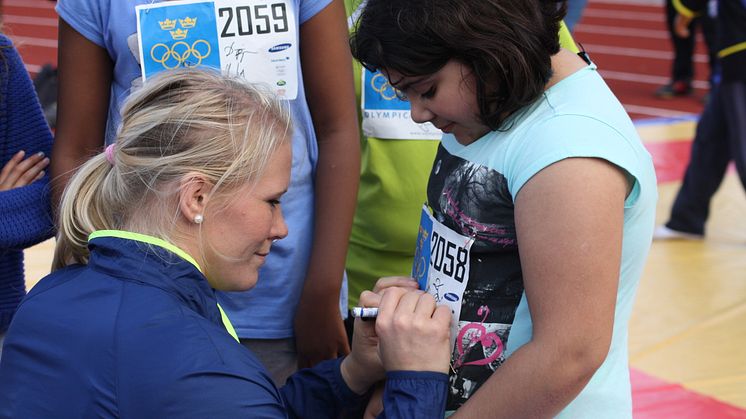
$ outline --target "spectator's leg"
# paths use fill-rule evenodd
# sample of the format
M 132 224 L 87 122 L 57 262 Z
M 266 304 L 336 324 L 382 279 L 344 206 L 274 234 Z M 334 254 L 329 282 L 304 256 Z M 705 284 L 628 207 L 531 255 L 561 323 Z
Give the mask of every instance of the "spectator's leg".
M 746 81 L 736 81 L 727 83 L 722 90 L 721 94 L 725 117 L 725 121 L 728 127 L 728 138 L 730 145 L 731 154 L 735 163 L 741 183 L 746 189 Z
M 716 86 L 712 92 L 712 97 L 705 109 L 698 124 L 695 138 L 692 144 L 691 156 L 681 188 L 678 193 L 673 206 L 670 219 L 666 225 L 670 229 L 682 232 L 700 235 L 704 234 L 705 223 L 709 214 L 709 206 L 712 197 L 722 182 L 729 161 L 731 157 L 727 138 L 728 132 L 724 115 L 722 98 L 720 92 L 720 86 Z

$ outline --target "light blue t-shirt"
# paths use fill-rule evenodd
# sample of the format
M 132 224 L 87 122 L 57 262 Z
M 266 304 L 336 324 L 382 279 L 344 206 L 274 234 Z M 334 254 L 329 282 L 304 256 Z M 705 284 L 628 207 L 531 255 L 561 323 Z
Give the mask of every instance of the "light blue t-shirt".
M 292 139 L 293 155 L 291 185 L 282 200 L 282 208 L 289 231 L 288 237 L 274 244 L 270 255 L 260 272 L 258 285 L 249 292 L 220 293 L 218 300 L 227 313 L 240 337 L 273 339 L 293 337 L 293 318 L 302 290 L 309 259 L 312 240 L 314 212 L 314 180 L 318 154 L 317 140 L 305 96 L 300 60 L 298 60 L 299 85 L 297 98 L 288 102 L 291 112 L 295 131 Z M 59 0 L 56 9 L 60 17 L 83 36 L 108 51 L 114 64 L 114 70 L 107 128 L 107 144 L 112 141 L 120 120 L 120 107 L 130 92 L 131 86 L 140 84 L 141 70 L 138 63 L 137 30 L 135 6 L 155 3 L 155 0 Z M 289 0 L 294 8 L 298 27 L 324 9 L 332 0 Z M 341 294 L 346 297 L 346 287 Z M 346 308 L 346 300 L 340 304 Z
M 566 158 L 585 157 L 604 159 L 625 170 L 633 187 L 625 202 L 621 267 L 612 340 L 608 357 L 581 393 L 558 416 L 570 418 L 630 418 L 632 413 L 627 344 L 628 324 L 636 291 L 651 243 L 657 197 L 656 179 L 651 157 L 641 142 L 635 128 L 621 105 L 597 72 L 594 64 L 569 76 L 547 90 L 540 99 L 511 118 L 509 130 L 491 132 L 468 146 L 461 145 L 451 134 L 444 135 L 430 177 L 428 188 L 428 202 L 436 219 L 459 234 L 475 238 L 470 252 L 470 271 L 459 319 L 459 336 L 465 337 L 453 352 L 450 394 L 447 409 L 454 410 L 466 401 L 512 353 L 532 339 L 532 322 L 524 288 L 515 223 L 514 202 L 524 184 L 545 167 Z M 483 330 L 480 341 L 469 341 L 469 332 Z

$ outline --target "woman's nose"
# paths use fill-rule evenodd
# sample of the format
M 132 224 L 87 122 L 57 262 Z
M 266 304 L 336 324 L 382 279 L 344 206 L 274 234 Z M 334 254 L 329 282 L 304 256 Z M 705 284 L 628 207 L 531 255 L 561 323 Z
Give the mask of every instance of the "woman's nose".
M 276 216 L 273 225 L 272 232 L 273 241 L 279 240 L 285 238 L 288 234 L 288 228 L 281 211 L 278 211 L 278 215 Z

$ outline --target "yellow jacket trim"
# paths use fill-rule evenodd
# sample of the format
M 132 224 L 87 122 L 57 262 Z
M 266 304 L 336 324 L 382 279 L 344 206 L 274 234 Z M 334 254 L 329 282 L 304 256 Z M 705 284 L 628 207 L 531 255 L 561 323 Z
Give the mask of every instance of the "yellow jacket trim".
M 718 57 L 721 58 L 728 56 L 741 51 L 746 50 L 746 42 L 743 42 L 739 43 L 723 49 L 718 52 Z
M 200 272 L 204 274 L 199 264 L 188 253 L 176 246 L 159 238 L 143 234 L 119 230 L 99 230 L 90 234 L 88 238 L 89 241 L 96 238 L 105 237 L 114 237 L 142 242 L 161 247 L 166 249 L 176 254 L 196 267 Z M 217 304 L 224 326 L 230 335 L 237 341 L 240 341 L 232 324 L 221 306 Z
M 692 10 L 688 8 L 682 3 L 681 4 L 681 0 L 672 0 L 672 3 L 677 12 L 682 15 L 689 18 L 693 18 L 699 16 L 700 14 L 695 12 Z

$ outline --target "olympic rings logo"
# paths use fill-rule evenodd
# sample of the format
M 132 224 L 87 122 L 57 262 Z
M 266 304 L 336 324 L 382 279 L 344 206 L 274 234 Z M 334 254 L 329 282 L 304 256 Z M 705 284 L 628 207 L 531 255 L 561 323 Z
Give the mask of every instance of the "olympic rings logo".
M 204 59 L 210 55 L 211 51 L 211 45 L 205 40 L 197 40 L 190 46 L 187 42 L 181 41 L 175 43 L 170 47 L 163 43 L 159 43 L 153 46 L 150 54 L 153 61 L 160 64 L 167 69 L 174 69 L 183 65 L 186 67 L 195 67 L 200 65 Z
M 415 268 L 413 274 L 414 279 L 420 282 L 420 280 L 425 279 L 425 275 L 427 266 L 427 262 L 424 256 L 419 256 L 417 259 L 417 263 L 415 264 Z
M 380 95 L 382 99 L 389 101 L 397 98 L 401 99 L 405 98 L 404 94 L 400 91 L 392 86 L 391 85 L 383 74 L 379 73 L 376 73 L 371 80 L 371 87 Z

